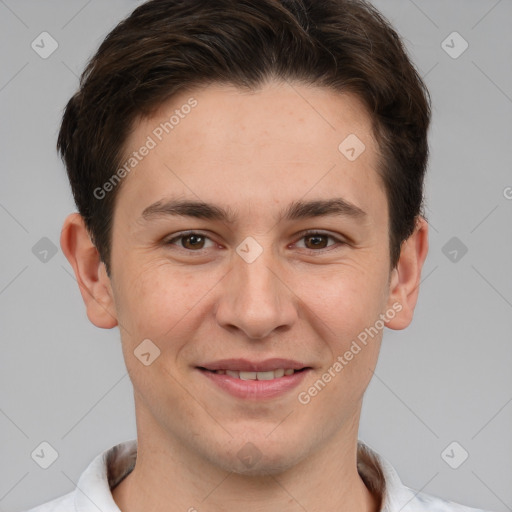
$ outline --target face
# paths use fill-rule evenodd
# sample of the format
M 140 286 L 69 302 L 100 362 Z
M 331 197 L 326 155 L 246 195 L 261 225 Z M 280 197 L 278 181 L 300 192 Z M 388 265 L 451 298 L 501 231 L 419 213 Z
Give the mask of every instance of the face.
M 335 442 L 356 435 L 362 399 L 376 363 L 384 324 L 401 309 L 392 298 L 388 234 L 388 208 L 384 188 L 376 171 L 378 151 L 367 113 L 355 97 L 310 86 L 270 83 L 253 93 L 226 86 L 211 86 L 174 97 L 151 118 L 138 122 L 126 144 L 127 155 L 138 151 L 141 158 L 123 182 L 117 199 L 113 227 L 111 284 L 125 361 L 134 387 L 139 438 L 157 438 L 191 457 L 237 472 L 272 472 L 292 467 L 312 453 L 320 453 Z M 161 128 L 173 113 L 172 128 Z M 247 463 L 247 454 L 258 463 Z

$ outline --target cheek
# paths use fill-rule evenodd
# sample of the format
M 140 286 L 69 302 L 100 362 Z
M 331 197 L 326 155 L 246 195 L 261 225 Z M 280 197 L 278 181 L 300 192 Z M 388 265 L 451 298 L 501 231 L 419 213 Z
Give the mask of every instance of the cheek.
M 360 399 L 370 380 L 378 358 L 383 329 L 379 315 L 385 310 L 387 299 L 387 274 L 375 266 L 361 266 L 354 263 L 350 268 L 346 267 L 332 274 L 329 279 L 322 279 L 322 288 L 311 294 L 308 305 L 321 320 L 316 322 L 319 330 L 318 334 L 323 338 L 329 355 L 324 372 L 329 374 L 324 376 L 330 383 L 333 400 L 339 400 L 342 394 L 342 399 L 354 404 Z
M 340 341 L 345 339 L 348 334 L 357 335 L 358 331 L 374 323 L 387 301 L 387 274 L 380 268 L 354 261 L 345 263 L 320 275 L 316 274 L 314 280 L 302 283 L 299 295 L 305 298 L 305 302 L 331 330 L 332 335 L 342 334 Z
M 118 315 L 120 323 L 124 325 L 131 335 L 140 336 L 157 339 L 170 330 L 193 309 L 202 295 L 201 291 L 206 285 L 199 282 L 198 277 L 177 267 L 173 267 L 167 262 L 160 262 L 154 261 L 145 265 L 131 266 L 140 270 L 130 272 L 130 266 L 127 267 L 122 283 L 118 288 L 119 302 Z
M 321 320 L 316 323 L 323 330 L 321 335 L 329 354 L 318 378 L 327 383 L 328 391 L 322 400 L 317 401 L 317 406 L 338 409 L 340 414 L 358 405 L 370 381 L 378 359 L 383 329 L 379 323 L 376 328 L 376 323 L 385 306 L 385 289 L 377 275 L 367 276 L 359 278 L 332 279 L 328 288 L 321 294 L 316 295 L 310 305 Z M 340 403 L 345 405 L 340 408 Z M 324 385 L 320 383 L 320 388 Z

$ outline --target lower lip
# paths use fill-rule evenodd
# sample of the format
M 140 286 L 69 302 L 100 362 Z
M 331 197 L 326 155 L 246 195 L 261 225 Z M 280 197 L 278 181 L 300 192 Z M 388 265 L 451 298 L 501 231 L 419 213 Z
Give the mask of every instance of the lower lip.
M 208 378 L 223 390 L 238 398 L 258 400 L 278 397 L 298 386 L 310 369 L 305 369 L 299 372 L 292 373 L 294 374 L 268 380 L 245 380 L 234 378 L 225 374 L 219 374 L 206 370 L 198 369 L 202 374 Z

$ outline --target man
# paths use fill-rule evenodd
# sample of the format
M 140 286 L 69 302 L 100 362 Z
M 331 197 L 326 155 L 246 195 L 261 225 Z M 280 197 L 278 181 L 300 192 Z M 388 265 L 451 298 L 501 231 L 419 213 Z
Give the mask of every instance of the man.
M 134 389 L 138 440 L 124 442 L 99 455 L 84 472 L 76 490 L 33 511 L 207 511 L 234 510 L 257 511 L 467 511 L 474 510 L 403 487 L 393 467 L 357 438 L 362 401 L 376 364 L 384 328 L 403 329 L 410 324 L 418 296 L 421 271 L 428 249 L 428 226 L 421 212 L 430 110 L 428 94 L 395 32 L 373 7 L 361 1 L 275 0 L 153 0 L 140 6 L 109 34 L 83 74 L 80 89 L 67 104 L 58 140 L 79 212 L 65 219 L 60 246 L 74 269 L 90 322 L 101 328 L 119 327 L 125 361 Z

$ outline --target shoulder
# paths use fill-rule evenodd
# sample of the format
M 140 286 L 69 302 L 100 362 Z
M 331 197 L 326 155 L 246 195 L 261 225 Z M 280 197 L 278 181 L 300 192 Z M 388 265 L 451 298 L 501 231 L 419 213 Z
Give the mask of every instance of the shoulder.
M 43 504 L 37 506 L 25 512 L 70 512 L 75 510 L 75 490 L 69 493 L 47 502 Z
M 358 439 L 358 447 L 357 458 L 358 470 L 369 490 L 382 498 L 380 512 L 487 512 L 480 509 L 472 508 L 452 501 L 414 490 L 404 485 L 394 467 L 382 456 L 362 441 Z
M 414 491 L 408 488 L 404 488 L 410 493 L 410 500 L 401 511 L 404 512 L 488 512 L 481 509 L 472 508 L 452 501 L 447 500 L 428 494 Z
M 37 506 L 24 512 L 70 512 L 74 511 L 87 512 L 119 512 L 119 509 L 113 499 L 111 489 L 133 469 L 137 453 L 137 439 L 132 439 L 118 444 L 104 451 L 96 456 L 82 473 L 74 490 L 57 498 Z

